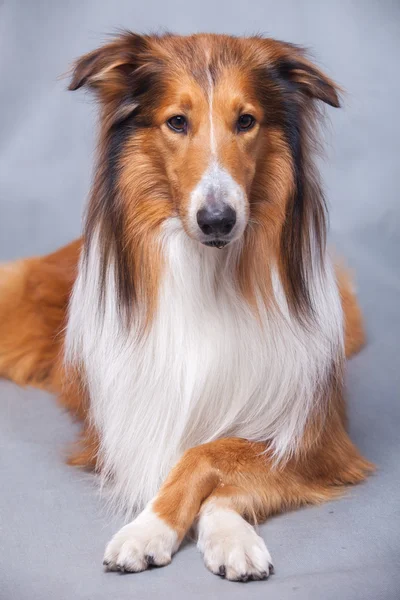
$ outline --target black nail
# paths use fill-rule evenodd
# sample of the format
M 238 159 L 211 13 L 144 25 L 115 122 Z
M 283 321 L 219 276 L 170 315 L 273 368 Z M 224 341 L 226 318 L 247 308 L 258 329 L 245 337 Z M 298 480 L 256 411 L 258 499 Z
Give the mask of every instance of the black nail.
M 266 571 L 264 571 L 259 574 L 258 579 L 263 580 L 264 580 L 268 579 L 269 575 L 270 574 Z
M 221 577 L 225 577 L 226 575 L 226 569 L 225 565 L 220 565 L 219 570 L 219 574 Z

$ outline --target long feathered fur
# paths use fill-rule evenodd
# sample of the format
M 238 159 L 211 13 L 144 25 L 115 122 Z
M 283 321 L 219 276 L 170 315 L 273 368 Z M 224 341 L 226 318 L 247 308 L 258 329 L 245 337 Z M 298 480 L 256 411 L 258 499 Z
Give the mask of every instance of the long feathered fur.
M 108 66 L 103 53 L 81 60 L 73 87 L 92 81 L 103 101 L 100 159 L 86 223 L 86 243 L 71 301 L 66 343 L 66 360 L 80 367 L 90 398 L 90 419 L 100 438 L 98 461 L 104 482 L 112 478 L 112 494 L 115 502 L 128 511 L 136 510 L 153 496 L 170 469 L 187 448 L 229 435 L 268 443 L 277 463 L 288 460 L 299 448 L 306 425 L 316 411 L 322 418 L 329 406 L 333 386 L 341 386 L 341 366 L 343 359 L 343 327 L 340 300 L 332 266 L 325 245 L 325 204 L 312 167 L 309 135 L 315 112 L 310 107 L 310 96 L 334 103 L 338 101 L 332 83 L 307 62 L 297 48 L 269 40 L 254 39 L 248 43 L 224 37 L 166 38 L 138 42 L 127 34 L 107 49 L 112 61 Z M 177 63 L 188 65 L 188 58 L 196 56 L 207 87 L 247 53 L 260 77 L 261 60 L 268 63 L 256 91 L 271 105 L 265 110 L 266 164 L 259 162 L 249 198 L 250 222 L 248 231 L 221 254 L 192 240 L 185 230 L 182 203 L 169 189 L 159 154 L 150 148 L 146 125 L 166 84 L 158 81 L 156 98 L 145 101 L 157 77 L 140 53 L 149 58 L 151 44 L 160 76 L 160 62 L 174 50 Z M 124 120 L 115 122 L 115 115 L 127 101 L 123 93 L 128 61 L 132 62 L 129 83 L 139 71 L 134 101 Z M 135 57 L 126 52 L 126 46 L 136 49 Z
M 171 219 L 164 227 L 160 239 L 166 262 L 159 293 L 157 312 L 149 329 L 143 335 L 141 315 L 137 314 L 128 330 L 120 321 L 113 268 L 108 273 L 104 313 L 94 311 L 101 288 L 101 273 L 96 239 L 90 249 L 88 266 L 81 266 L 71 302 L 67 339 L 68 360 L 83 364 L 91 400 L 91 417 L 101 439 L 99 454 L 103 480 L 112 479 L 112 497 L 119 506 L 131 512 L 145 504 L 155 493 L 173 465 L 186 449 L 221 437 L 236 436 L 256 441 L 270 441 L 277 460 L 286 460 L 296 450 L 308 419 L 314 410 L 325 412 L 326 391 L 331 373 L 333 356 L 339 363 L 343 356 L 343 330 L 341 305 L 330 260 L 328 256 L 309 288 L 316 310 L 314 325 L 307 327 L 301 324 L 290 314 L 278 273 L 274 271 L 275 308 L 260 306 L 259 318 L 238 293 L 232 277 L 240 248 L 233 248 L 224 256 L 201 246 L 187 237 L 176 219 Z

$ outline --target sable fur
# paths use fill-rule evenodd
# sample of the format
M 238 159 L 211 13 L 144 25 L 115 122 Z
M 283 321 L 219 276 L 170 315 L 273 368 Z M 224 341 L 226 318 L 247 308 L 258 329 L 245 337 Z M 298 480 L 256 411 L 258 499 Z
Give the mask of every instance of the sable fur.
M 326 245 L 326 205 L 314 163 L 319 101 L 339 107 L 338 86 L 310 62 L 301 48 L 275 40 L 211 35 L 179 36 L 138 36 L 128 32 L 76 61 L 69 89 L 85 86 L 95 92 L 100 106 L 99 147 L 93 187 L 86 214 L 83 247 L 79 241 L 47 257 L 19 262 L 0 270 L 0 374 L 23 384 L 37 385 L 61 392 L 60 401 L 84 422 L 80 449 L 70 462 L 95 467 L 112 487 L 116 502 L 129 511 L 149 500 L 175 461 L 179 462 L 132 531 L 160 530 L 171 545 L 157 564 L 165 564 L 199 514 L 199 546 L 211 571 L 215 569 L 207 549 L 215 510 L 231 510 L 249 520 L 262 520 L 274 512 L 335 497 L 340 486 L 361 481 L 373 466 L 360 456 L 346 434 L 343 389 L 343 359 L 364 344 L 364 333 L 360 311 L 347 273 L 336 266 L 336 279 Z M 193 190 L 207 178 L 211 150 L 221 169 L 243 193 L 241 219 L 248 219 L 243 234 L 220 253 L 196 242 L 191 209 Z M 107 568 L 147 569 L 146 556 L 122 554 L 118 545 L 130 536 L 128 529 L 106 549 Z M 172 110 L 187 111 L 195 125 L 185 143 L 170 136 L 164 126 Z M 228 121 L 247 109 L 256 115 L 257 128 L 246 137 L 235 137 Z M 264 570 L 248 564 L 247 578 L 263 578 Z M 235 565 L 226 565 L 226 577 L 236 579 Z M 142 431 L 153 433 L 156 439 L 146 439 Z M 243 541 L 253 533 L 242 528 Z M 199 360 L 194 372 L 190 357 Z
M 116 258 L 116 274 L 121 307 L 142 296 L 150 303 L 158 284 L 156 274 L 149 282 L 148 273 L 154 269 L 154 261 L 147 256 L 148 239 L 172 211 L 183 213 L 174 189 L 168 183 L 164 156 L 157 153 L 148 134 L 148 126 L 155 123 L 170 81 L 188 71 L 202 87 L 208 86 L 204 72 L 207 63 L 215 82 L 228 69 L 239 64 L 237 76 L 256 82 L 255 88 L 261 104 L 266 105 L 264 143 L 269 153 L 282 163 L 269 179 L 268 165 L 260 168 L 253 181 L 249 199 L 253 204 L 252 224 L 264 229 L 272 245 L 276 245 L 275 232 L 280 239 L 283 276 L 287 286 L 288 298 L 299 314 L 307 314 L 312 308 L 307 285 L 308 270 L 312 268 L 325 244 L 325 202 L 311 158 L 318 108 L 308 97 L 320 99 L 338 107 L 337 86 L 306 59 L 301 48 L 273 40 L 232 38 L 227 36 L 142 36 L 126 33 L 110 44 L 85 56 L 77 62 L 70 87 L 74 90 L 84 85 L 94 88 L 101 102 L 101 122 L 98 165 L 87 215 L 85 232 L 87 252 L 94 229 L 101 227 L 103 281 L 112 253 Z M 258 262 L 271 252 L 256 252 Z M 246 262 L 247 246 L 251 247 L 253 242 L 249 241 L 241 259 Z M 134 157 L 134 161 L 124 167 L 125 158 Z M 311 227 L 316 239 L 312 243 L 309 238 Z M 255 294 L 253 281 L 248 294 Z M 263 206 L 258 205 L 258 199 L 262 194 Z M 190 165 L 190 172 L 196 171 L 195 165 Z M 137 285 L 143 286 L 138 297 Z M 211 48 L 209 58 L 204 48 Z M 279 174 L 279 184 L 274 183 Z M 146 269 L 144 276 L 139 272 Z

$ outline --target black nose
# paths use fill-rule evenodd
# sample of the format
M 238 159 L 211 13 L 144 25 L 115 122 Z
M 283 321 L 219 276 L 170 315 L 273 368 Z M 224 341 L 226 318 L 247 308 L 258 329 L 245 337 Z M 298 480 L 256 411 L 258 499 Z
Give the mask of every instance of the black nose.
M 204 234 L 217 236 L 220 235 L 226 235 L 230 233 L 234 226 L 236 221 L 236 212 L 229 206 L 225 204 L 221 207 L 203 208 L 197 212 L 197 221 L 200 228 Z

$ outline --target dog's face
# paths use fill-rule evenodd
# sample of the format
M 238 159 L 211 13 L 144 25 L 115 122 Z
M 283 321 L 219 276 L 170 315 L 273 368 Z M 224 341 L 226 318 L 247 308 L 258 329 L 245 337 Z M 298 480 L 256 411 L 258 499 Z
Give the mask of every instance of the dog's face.
M 164 104 L 156 111 L 157 141 L 159 151 L 165 158 L 165 167 L 184 227 L 190 236 L 207 245 L 221 247 L 242 236 L 249 218 L 249 199 L 257 162 L 264 149 L 262 130 L 263 111 L 254 91 L 238 67 L 227 65 L 218 72 L 203 53 L 204 65 L 199 65 L 200 79 L 189 72 L 170 78 Z
M 205 64 L 203 70 L 203 82 L 198 82 L 190 73 L 170 81 L 165 103 L 156 113 L 156 123 L 159 129 L 158 146 L 160 153 L 165 156 L 165 167 L 184 227 L 189 235 L 207 245 L 222 247 L 242 235 L 246 227 L 249 214 L 249 197 L 258 154 L 260 126 L 262 111 L 259 103 L 240 77 L 240 73 L 231 68 L 214 81 L 209 67 Z
M 104 153 L 104 159 L 113 164 L 120 184 L 129 198 L 129 187 L 147 203 L 140 209 L 156 222 L 156 201 L 165 200 L 158 215 L 161 219 L 176 213 L 188 235 L 206 245 L 221 248 L 242 236 L 251 220 L 256 220 L 262 203 L 268 204 L 271 229 L 284 221 L 288 191 L 295 179 L 299 112 L 315 97 L 336 106 L 338 101 L 333 83 L 303 57 L 302 52 L 289 44 L 258 38 L 235 38 L 213 35 L 152 37 L 125 34 L 113 42 L 77 61 L 71 90 L 86 84 L 95 89 L 103 106 L 104 143 L 111 147 L 111 154 Z M 282 188 L 278 198 L 271 198 L 269 188 Z M 137 209 L 137 197 L 133 202 Z

